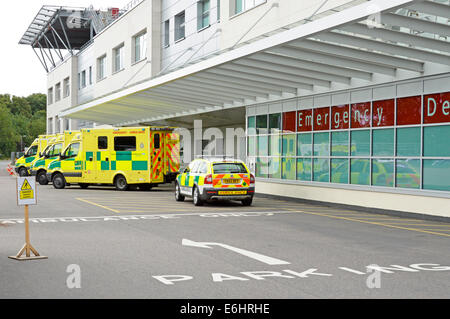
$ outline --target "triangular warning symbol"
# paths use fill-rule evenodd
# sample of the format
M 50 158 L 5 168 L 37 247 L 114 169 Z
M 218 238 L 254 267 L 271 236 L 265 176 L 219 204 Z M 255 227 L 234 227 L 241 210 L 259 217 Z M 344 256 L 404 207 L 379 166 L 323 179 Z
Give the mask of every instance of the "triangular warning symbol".
M 25 179 L 23 184 L 21 188 L 21 190 L 32 190 L 32 189 L 27 179 Z

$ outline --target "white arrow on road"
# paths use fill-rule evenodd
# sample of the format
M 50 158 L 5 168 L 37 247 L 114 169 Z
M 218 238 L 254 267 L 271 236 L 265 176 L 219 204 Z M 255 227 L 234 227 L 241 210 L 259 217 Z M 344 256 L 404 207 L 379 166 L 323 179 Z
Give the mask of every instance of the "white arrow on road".
M 182 245 L 187 246 L 205 248 L 211 249 L 210 245 L 211 246 L 219 246 L 226 249 L 233 251 L 237 253 L 259 261 L 269 265 L 285 265 L 290 263 L 285 261 L 267 256 L 257 253 L 220 243 L 208 242 L 197 242 L 187 239 L 182 239 Z

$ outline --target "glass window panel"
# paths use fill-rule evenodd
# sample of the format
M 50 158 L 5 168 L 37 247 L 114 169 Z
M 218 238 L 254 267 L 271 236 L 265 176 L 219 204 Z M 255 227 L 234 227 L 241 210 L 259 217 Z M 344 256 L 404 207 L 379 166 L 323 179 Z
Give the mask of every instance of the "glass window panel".
M 269 136 L 270 147 L 270 151 L 269 155 L 274 156 L 280 156 L 281 154 L 281 136 L 279 135 L 273 135 Z
M 329 182 L 329 160 L 327 159 L 314 159 L 313 172 L 313 181 L 322 182 Z
M 370 152 L 370 131 L 368 130 L 359 130 L 357 131 L 352 131 L 351 134 L 351 155 L 354 156 L 369 156 Z
M 256 116 L 256 123 L 257 133 L 260 134 L 267 134 L 267 115 L 258 115 L 260 116 Z
M 251 156 L 256 156 L 256 137 L 248 137 L 248 155 Z
M 278 114 L 270 114 L 269 117 L 269 130 L 271 134 L 275 134 L 280 132 L 281 130 L 281 113 L 276 113 Z
M 394 183 L 394 159 L 374 159 L 372 162 L 372 185 L 376 186 L 393 187 Z
M 288 135 L 283 135 L 282 142 L 283 140 L 282 151 L 282 155 L 285 156 L 295 156 L 296 154 L 295 146 L 296 142 L 296 135 L 294 134 L 290 134 Z
M 420 156 L 421 152 L 421 127 L 413 127 L 411 128 L 401 128 L 397 129 L 397 156 Z
M 296 178 L 296 162 L 295 158 L 282 158 L 282 178 L 284 179 L 295 180 Z
M 379 130 L 373 130 L 372 135 L 373 133 L 373 147 L 372 151 L 374 156 L 394 156 L 394 129 L 381 129 Z
M 423 169 L 423 189 L 446 191 L 450 191 L 450 160 L 424 160 Z
M 250 116 L 252 117 L 248 117 L 248 135 L 256 135 L 256 120 L 255 116 Z
M 311 181 L 312 167 L 312 163 L 311 159 L 299 158 L 301 159 L 297 159 L 297 179 L 303 181 Z
M 269 177 L 272 178 L 281 179 L 281 159 L 278 157 L 273 157 L 269 159 Z
M 370 171 L 370 163 L 369 159 L 352 159 L 351 162 L 351 184 L 367 185 L 371 184 L 369 183 Z
M 349 168 L 349 163 L 348 159 L 331 159 L 331 182 L 334 183 L 339 183 L 348 184 Z
M 314 136 L 314 156 L 329 156 L 329 134 L 330 133 L 327 132 L 323 133 L 315 133 Z
M 267 156 L 268 154 L 268 136 L 258 136 L 257 139 L 258 137 L 257 155 L 262 156 Z
M 332 146 L 331 153 L 332 151 L 332 156 L 348 156 L 349 152 L 348 148 L 349 142 L 349 137 L 348 132 L 333 132 L 332 135 Z
M 297 139 L 297 155 L 300 156 L 311 156 L 312 154 L 312 134 L 310 133 L 301 133 L 303 134 L 298 134 Z
M 262 157 L 264 158 L 258 157 L 256 161 L 256 177 L 268 178 L 268 158 Z
M 440 126 L 424 127 L 424 156 L 444 157 L 450 157 L 450 144 L 448 138 L 450 135 L 450 128 L 449 124 L 444 126 Z
M 420 160 L 416 159 L 406 159 L 402 160 L 397 160 L 396 165 L 396 187 L 407 188 L 420 188 Z

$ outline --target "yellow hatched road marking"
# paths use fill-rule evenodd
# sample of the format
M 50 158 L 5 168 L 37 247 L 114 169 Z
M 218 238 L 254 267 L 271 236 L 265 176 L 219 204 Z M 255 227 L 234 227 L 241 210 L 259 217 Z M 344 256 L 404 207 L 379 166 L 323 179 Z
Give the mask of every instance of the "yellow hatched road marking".
M 439 233 L 434 231 L 429 231 L 421 229 L 418 229 L 406 227 L 402 227 L 394 225 L 379 223 L 372 221 L 360 220 L 352 218 L 336 216 L 329 215 L 325 214 L 317 213 L 302 211 L 295 211 L 301 213 L 315 215 L 345 220 L 376 225 L 392 228 L 413 231 L 430 234 L 446 237 L 450 237 L 450 234 Z
M 120 213 L 120 211 L 104 206 L 87 200 L 80 198 L 75 198 L 78 200 L 95 206 L 100 207 L 107 210 L 112 211 L 116 213 Z
M 419 226 L 436 227 L 450 227 L 450 225 L 442 224 L 420 224 L 402 223 L 389 223 L 391 224 L 405 226 Z M 421 221 L 416 221 L 419 222 Z

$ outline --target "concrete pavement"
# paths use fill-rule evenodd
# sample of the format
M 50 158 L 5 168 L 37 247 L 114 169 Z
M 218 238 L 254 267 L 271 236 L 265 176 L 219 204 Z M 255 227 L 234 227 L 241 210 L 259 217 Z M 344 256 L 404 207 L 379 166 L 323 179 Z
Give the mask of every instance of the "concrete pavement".
M 15 180 L 10 177 L 0 177 L 0 259 L 0 298 L 450 298 L 450 224 L 359 212 L 345 209 L 256 197 L 252 208 L 230 202 L 209 204 L 199 208 L 189 202 L 175 202 L 170 185 L 147 192 L 118 192 L 109 187 L 95 187 L 82 190 L 75 186 L 62 190 L 55 190 L 51 185 L 38 187 L 38 205 L 30 207 L 32 244 L 42 254 L 48 256 L 48 260 L 14 262 L 6 257 L 17 252 L 24 243 L 23 209 L 15 205 Z M 70 288 L 78 285 L 82 288 Z

